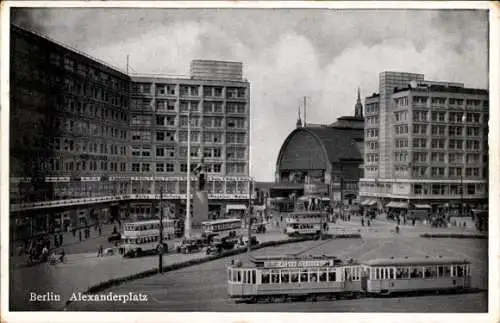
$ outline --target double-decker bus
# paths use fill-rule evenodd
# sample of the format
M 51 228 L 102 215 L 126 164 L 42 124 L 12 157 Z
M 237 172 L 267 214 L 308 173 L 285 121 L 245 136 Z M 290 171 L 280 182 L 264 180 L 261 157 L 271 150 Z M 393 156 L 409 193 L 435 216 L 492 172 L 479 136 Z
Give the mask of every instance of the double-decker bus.
M 327 214 L 323 212 L 317 211 L 302 211 L 298 212 L 293 212 L 287 215 L 285 219 L 286 228 L 285 229 L 285 233 L 290 236 L 304 235 L 319 234 L 327 222 Z
M 157 220 L 148 220 L 125 223 L 121 243 L 121 248 L 124 255 L 131 256 L 138 256 L 150 253 L 155 250 L 158 250 L 160 243 L 159 239 L 160 231 L 160 220 L 156 219 Z M 175 221 L 171 219 L 163 219 L 163 234 L 164 240 L 162 243 L 164 252 L 166 249 L 166 241 L 170 239 L 174 238 L 175 225 Z
M 212 237 L 217 235 L 221 238 L 230 237 L 236 237 L 238 233 L 242 226 L 241 219 L 223 219 L 219 220 L 208 221 L 202 222 L 202 236 L 203 236 L 209 239 Z

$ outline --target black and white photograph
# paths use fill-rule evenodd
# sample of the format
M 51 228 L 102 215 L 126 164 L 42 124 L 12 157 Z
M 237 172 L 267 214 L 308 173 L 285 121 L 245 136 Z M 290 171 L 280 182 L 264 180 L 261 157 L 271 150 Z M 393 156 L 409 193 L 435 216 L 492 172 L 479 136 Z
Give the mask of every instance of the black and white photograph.
M 491 87 L 492 68 L 500 61 L 491 59 L 492 14 L 500 11 L 491 2 L 463 2 L 457 7 L 415 7 L 415 2 L 401 2 L 393 8 L 354 0 L 343 7 L 335 2 L 261 2 L 171 3 L 102 1 L 36 2 L 8 1 L 2 8 L 2 61 L 2 172 L 2 292 L 2 314 L 30 314 L 32 320 L 49 311 L 75 319 L 96 312 L 132 312 L 120 320 L 141 320 L 140 312 L 163 312 L 158 319 L 169 321 L 166 313 L 359 313 L 484 314 L 482 322 L 498 320 L 498 304 L 491 304 L 492 272 L 498 270 L 497 228 L 489 220 L 490 202 L 499 196 L 489 180 L 498 174 L 497 145 L 491 107 L 498 108 L 498 87 Z M 91 321 L 105 321 L 96 315 Z

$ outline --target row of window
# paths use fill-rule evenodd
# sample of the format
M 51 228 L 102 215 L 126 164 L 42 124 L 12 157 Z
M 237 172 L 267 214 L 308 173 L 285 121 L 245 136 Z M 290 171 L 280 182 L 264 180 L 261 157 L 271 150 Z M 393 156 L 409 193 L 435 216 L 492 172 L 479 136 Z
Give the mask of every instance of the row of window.
M 220 86 L 207 86 L 178 84 L 156 84 L 156 96 L 170 95 L 174 95 L 178 92 L 180 96 L 193 96 L 198 97 L 200 94 L 200 88 L 203 87 L 203 95 L 206 97 L 224 97 L 224 87 Z M 153 94 L 153 87 L 152 83 L 132 83 L 131 92 L 135 94 Z M 246 88 L 242 87 L 225 87 L 225 94 L 226 98 L 246 98 Z
M 108 122 L 112 121 L 116 122 L 127 123 L 127 114 L 122 109 L 110 108 L 108 104 L 104 103 L 94 102 L 89 102 L 86 98 L 78 99 L 65 96 L 62 100 L 62 105 L 65 111 L 72 114 L 77 114 L 83 117 L 90 117 L 99 118 L 103 121 Z M 120 104 L 116 106 L 126 107 L 127 105 L 126 99 L 122 99 L 124 100 L 124 104 Z
M 446 167 L 435 167 L 417 166 L 413 166 L 412 169 L 412 177 L 426 177 L 430 175 L 432 177 L 437 176 L 441 177 L 448 176 L 462 176 L 462 168 L 458 167 L 448 167 L 448 174 L 446 174 Z M 472 177 L 480 177 L 481 171 L 480 173 L 480 168 L 476 167 L 467 167 L 465 170 L 465 176 L 469 178 Z
M 468 265 L 441 265 L 437 266 L 426 266 L 390 267 L 381 267 L 371 268 L 370 273 L 370 279 L 375 280 L 413 279 L 432 279 L 452 277 L 463 277 L 468 275 Z
M 478 186 L 477 188 L 475 184 L 466 184 L 462 185 L 458 184 L 435 184 L 429 185 L 417 184 L 413 184 L 413 194 L 420 195 L 428 195 L 430 191 L 431 195 L 459 195 L 463 192 L 470 195 L 474 195 L 478 191 L 482 191 L 482 187 L 484 190 L 484 186 L 481 184 L 477 184 Z
M 176 142 L 176 134 L 178 132 L 172 130 L 173 131 L 158 131 L 154 133 L 156 142 Z M 203 143 L 212 143 L 223 144 L 223 133 L 219 132 L 203 132 Z M 245 144 L 247 136 L 246 133 L 226 133 L 226 144 Z M 139 141 L 143 142 L 147 142 L 151 141 L 151 131 L 132 131 L 131 133 L 132 141 L 138 142 Z M 178 134 L 178 142 L 187 142 L 188 136 L 188 132 L 184 131 L 179 131 Z M 192 131 L 190 135 L 190 140 L 195 143 L 199 142 L 200 138 L 200 132 Z
M 464 103 L 468 106 L 481 106 L 481 102 L 484 107 L 488 107 L 489 103 L 489 100 L 469 99 L 465 99 L 467 100 L 456 98 L 435 97 L 431 97 L 430 104 L 436 104 L 441 105 L 446 104 L 447 99 L 449 105 L 463 105 Z M 425 96 L 413 96 L 413 102 L 417 104 L 427 104 L 429 101 L 429 97 Z

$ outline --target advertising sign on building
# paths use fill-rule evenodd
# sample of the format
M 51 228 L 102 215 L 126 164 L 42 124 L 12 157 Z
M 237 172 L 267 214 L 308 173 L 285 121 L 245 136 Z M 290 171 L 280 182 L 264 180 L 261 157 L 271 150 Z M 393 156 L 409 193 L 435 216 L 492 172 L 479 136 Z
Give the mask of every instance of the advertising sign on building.
M 304 195 L 324 195 L 328 194 L 328 188 L 327 184 L 304 184 Z

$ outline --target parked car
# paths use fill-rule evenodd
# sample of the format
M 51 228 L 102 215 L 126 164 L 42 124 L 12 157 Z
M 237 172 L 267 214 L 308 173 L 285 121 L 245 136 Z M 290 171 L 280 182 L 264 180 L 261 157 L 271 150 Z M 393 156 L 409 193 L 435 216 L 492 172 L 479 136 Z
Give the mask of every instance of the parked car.
M 266 225 L 262 223 L 251 226 L 253 227 L 251 232 L 260 234 L 261 233 L 265 233 L 267 229 L 266 230 Z

